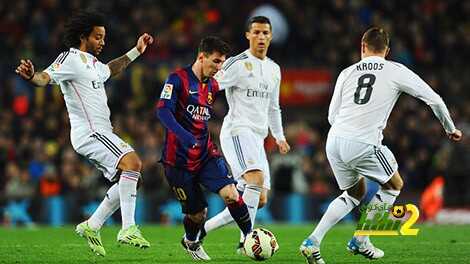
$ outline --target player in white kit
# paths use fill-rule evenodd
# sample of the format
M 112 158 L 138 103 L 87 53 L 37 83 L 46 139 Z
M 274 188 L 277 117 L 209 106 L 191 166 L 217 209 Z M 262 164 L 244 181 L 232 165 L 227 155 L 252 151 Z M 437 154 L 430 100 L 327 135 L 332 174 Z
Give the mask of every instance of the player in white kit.
M 22 60 L 15 72 L 35 86 L 45 86 L 50 83 L 59 85 L 63 94 L 71 125 L 71 143 L 76 152 L 90 160 L 103 174 L 109 180 L 115 183 L 108 191 L 102 203 L 88 220 L 76 226 L 76 232 L 87 239 L 89 245 L 93 252 L 102 256 L 106 254 L 101 239 L 99 231 L 105 220 L 113 214 L 117 209 L 121 207 L 122 221 L 122 228 L 117 237 L 118 242 L 144 248 L 149 247 L 150 243 L 144 238 L 135 223 L 134 216 L 138 181 L 140 177 L 142 162 L 132 147 L 113 133 L 113 128 L 110 121 L 110 112 L 104 87 L 104 83 L 109 77 L 119 74 L 153 42 L 153 37 L 145 33 L 139 37 L 136 46 L 124 55 L 104 64 L 95 57 L 101 52 L 105 44 L 105 25 L 103 16 L 98 13 L 81 11 L 74 15 L 66 24 L 64 41 L 69 50 L 61 53 L 57 58 L 48 68 L 41 72 L 35 72 L 33 64 L 30 60 Z
M 216 76 L 220 88 L 225 90 L 227 101 L 229 105 L 229 110 L 223 121 L 220 137 L 222 151 L 231 168 L 233 175 L 238 182 L 237 189 L 243 192 L 242 197 L 248 207 L 253 227 L 257 210 L 267 204 L 267 193 L 270 188 L 270 176 L 269 167 L 264 147 L 264 139 L 268 136 L 268 128 L 276 140 L 280 153 L 285 154 L 291 149 L 283 134 L 281 111 L 279 105 L 279 93 L 281 78 L 280 66 L 266 56 L 272 37 L 272 31 L 271 24 L 268 18 L 261 16 L 250 18 L 245 36 L 249 41 L 249 49 L 236 56 L 229 58 Z M 205 222 L 204 231 L 208 232 L 233 221 L 229 211 L 226 207 L 222 212 Z M 242 249 L 244 238 L 243 233 L 241 235 L 238 249 Z
M 430 106 L 434 113 L 441 123 L 450 140 L 459 141 L 463 134 L 455 127 L 448 110 L 440 96 L 436 93 L 417 75 L 402 64 L 384 59 L 389 51 L 389 39 L 387 33 L 381 28 L 373 27 L 364 33 L 361 43 L 361 60 L 342 71 L 338 77 L 329 109 L 328 120 L 331 125 L 326 144 L 326 151 L 328 159 L 340 189 L 344 191 L 341 195 L 331 202 L 327 210 L 311 235 L 305 239 L 300 247 L 300 251 L 306 258 L 308 263 L 325 263 L 320 254 L 320 244 L 327 231 L 360 203 L 366 192 L 364 176 L 382 185 L 368 206 L 392 205 L 403 186 L 403 182 L 398 170 L 398 165 L 392 152 L 385 146 L 381 144 L 383 137 L 382 133 L 392 109 L 401 93 L 406 93 L 423 101 Z M 354 254 L 360 254 L 370 259 L 377 259 L 384 256 L 384 251 L 374 247 L 367 236 L 354 236 L 347 245 L 347 249 Z

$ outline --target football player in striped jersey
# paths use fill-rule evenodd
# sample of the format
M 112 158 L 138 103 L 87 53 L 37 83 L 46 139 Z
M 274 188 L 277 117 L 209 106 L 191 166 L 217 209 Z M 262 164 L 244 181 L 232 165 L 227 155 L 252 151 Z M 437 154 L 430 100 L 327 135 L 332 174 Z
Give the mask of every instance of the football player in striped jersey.
M 252 227 L 247 206 L 237 191 L 233 177 L 229 173 L 227 165 L 210 136 L 208 122 L 212 114 L 212 109 L 215 97 L 219 90 L 219 85 L 213 77 L 221 68 L 229 49 L 228 44 L 217 37 L 206 37 L 200 41 L 197 59 L 193 64 L 178 70 L 170 74 L 166 81 L 157 104 L 158 116 L 166 130 L 165 141 L 161 161 L 164 165 L 166 178 L 182 207 L 182 211 L 185 215 L 183 223 L 184 224 L 185 234 L 181 241 L 182 245 L 194 260 L 211 260 L 202 247 L 201 230 L 206 219 L 207 205 L 201 185 L 211 192 L 219 194 L 227 206 L 229 213 L 235 220 L 244 235 L 248 234 Z

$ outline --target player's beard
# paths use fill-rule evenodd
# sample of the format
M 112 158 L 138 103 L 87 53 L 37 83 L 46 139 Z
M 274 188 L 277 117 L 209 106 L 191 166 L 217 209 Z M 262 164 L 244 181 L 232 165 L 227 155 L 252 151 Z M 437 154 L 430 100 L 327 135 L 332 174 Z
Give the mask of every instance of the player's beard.
M 93 55 L 97 55 L 96 56 L 100 54 L 102 52 L 103 48 L 104 47 L 99 47 L 95 49 L 93 53 L 95 54 Z

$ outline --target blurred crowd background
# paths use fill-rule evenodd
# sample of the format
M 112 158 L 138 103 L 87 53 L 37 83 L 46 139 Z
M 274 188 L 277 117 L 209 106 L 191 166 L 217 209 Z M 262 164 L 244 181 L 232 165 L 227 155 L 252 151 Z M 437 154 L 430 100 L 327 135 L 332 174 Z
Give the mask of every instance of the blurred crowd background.
M 391 53 L 388 58 L 404 64 L 416 72 L 444 98 L 458 127 L 470 134 L 469 74 L 470 42 L 470 1 L 445 0 L 391 1 L 357 0 L 309 1 L 276 0 L 272 1 L 248 0 L 233 1 L 127 0 L 103 1 L 18 0 L 0 1 L 0 221 L 6 225 L 42 223 L 56 225 L 79 222 L 93 211 L 101 200 L 109 184 L 92 165 L 73 151 L 70 142 L 68 117 L 59 87 L 53 86 L 35 88 L 14 74 L 20 58 L 30 58 L 38 71 L 47 67 L 64 48 L 62 38 L 64 23 L 74 10 L 89 8 L 102 10 L 108 18 L 106 46 L 100 58 L 104 63 L 123 54 L 133 46 L 141 33 L 150 32 L 159 40 L 123 74 L 106 83 L 115 132 L 132 145 L 143 160 L 143 185 L 140 190 L 137 217 L 139 222 L 173 223 L 178 220 L 179 208 L 165 181 L 158 161 L 161 153 L 163 130 L 154 113 L 154 107 L 166 77 L 172 69 L 193 63 L 198 40 L 209 34 L 221 36 L 231 44 L 234 55 L 245 50 L 248 44 L 244 36 L 246 20 L 255 12 L 266 14 L 273 20 L 275 38 L 268 55 L 284 69 L 319 69 L 330 72 L 332 78 L 328 85 L 330 96 L 339 71 L 360 59 L 359 46 L 362 33 L 373 24 L 387 28 L 391 37 Z M 270 206 L 260 211 L 260 220 L 297 222 L 318 220 L 326 204 L 339 193 L 324 152 L 325 141 L 329 126 L 326 119 L 329 99 L 307 105 L 286 104 L 282 106 L 285 132 L 293 151 L 286 156 L 280 156 L 271 138 L 266 144 L 273 180 Z M 448 207 L 465 207 L 470 205 L 469 179 L 470 165 L 470 144 L 467 138 L 462 144 L 450 144 L 442 128 L 429 107 L 415 99 L 403 94 L 392 114 L 385 132 L 385 142 L 395 154 L 405 183 L 401 201 L 419 204 L 425 191 L 439 177 L 445 181 L 444 196 L 434 193 Z M 216 139 L 227 107 L 223 95 L 218 96 L 211 128 Z M 222 209 L 221 201 L 209 195 L 211 215 Z

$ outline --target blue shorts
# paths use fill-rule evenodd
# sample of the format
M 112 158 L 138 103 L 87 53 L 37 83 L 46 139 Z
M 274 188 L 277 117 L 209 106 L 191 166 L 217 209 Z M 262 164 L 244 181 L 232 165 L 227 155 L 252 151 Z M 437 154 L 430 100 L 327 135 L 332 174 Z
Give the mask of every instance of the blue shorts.
M 181 204 L 183 214 L 194 214 L 201 211 L 207 207 L 207 203 L 201 185 L 213 193 L 217 193 L 224 187 L 231 184 L 236 184 L 236 182 L 229 173 L 225 160 L 221 157 L 215 157 L 217 158 L 212 158 L 196 173 L 180 168 L 165 165 L 165 176 L 172 190 Z

